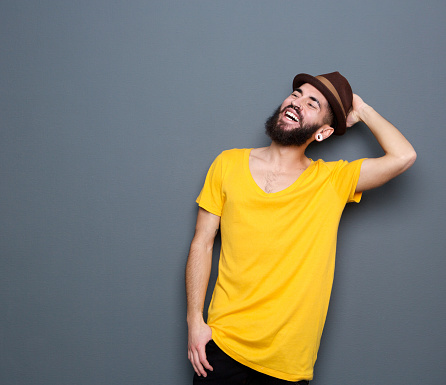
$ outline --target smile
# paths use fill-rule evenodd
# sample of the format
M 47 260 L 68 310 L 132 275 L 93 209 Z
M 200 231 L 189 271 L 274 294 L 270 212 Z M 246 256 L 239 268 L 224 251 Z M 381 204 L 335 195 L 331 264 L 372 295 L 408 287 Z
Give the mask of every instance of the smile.
M 285 116 L 289 119 L 296 122 L 299 122 L 299 120 L 297 116 L 289 110 L 285 112 Z

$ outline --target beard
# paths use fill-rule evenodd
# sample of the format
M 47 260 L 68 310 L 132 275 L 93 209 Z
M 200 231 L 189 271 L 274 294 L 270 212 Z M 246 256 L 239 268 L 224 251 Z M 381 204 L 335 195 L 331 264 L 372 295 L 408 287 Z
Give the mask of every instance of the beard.
M 308 125 L 303 122 L 302 116 L 298 113 L 301 127 L 287 130 L 284 124 L 278 122 L 280 115 L 286 107 L 282 111 L 280 105 L 266 121 L 265 124 L 266 134 L 270 137 L 273 142 L 283 146 L 300 146 L 304 145 L 321 125 L 319 124 Z

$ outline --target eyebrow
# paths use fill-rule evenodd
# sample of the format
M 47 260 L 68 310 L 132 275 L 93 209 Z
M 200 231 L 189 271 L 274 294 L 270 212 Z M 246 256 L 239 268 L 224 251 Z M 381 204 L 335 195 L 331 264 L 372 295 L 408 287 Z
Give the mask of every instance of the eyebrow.
M 310 96 L 310 99 L 314 101 L 318 104 L 319 108 L 321 108 L 321 105 L 318 99 L 314 97 Z
M 321 109 L 321 105 L 318 99 L 313 96 L 309 96 L 310 99 L 317 103 L 319 108 Z M 298 89 L 293 90 L 301 94 L 302 96 L 303 94 L 303 93 L 301 89 L 300 88 L 296 88 Z

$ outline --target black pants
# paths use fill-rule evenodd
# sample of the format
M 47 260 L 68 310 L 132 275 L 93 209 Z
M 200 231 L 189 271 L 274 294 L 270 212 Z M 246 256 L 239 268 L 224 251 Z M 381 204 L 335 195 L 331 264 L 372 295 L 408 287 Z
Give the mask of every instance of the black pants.
M 195 385 L 280 385 L 295 384 L 304 385 L 308 385 L 309 381 L 305 380 L 294 382 L 287 381 L 275 378 L 258 372 L 239 363 L 227 355 L 211 340 L 206 346 L 206 353 L 208 361 L 213 368 L 213 371 L 207 371 L 207 377 L 199 376 L 195 373 L 193 383 Z

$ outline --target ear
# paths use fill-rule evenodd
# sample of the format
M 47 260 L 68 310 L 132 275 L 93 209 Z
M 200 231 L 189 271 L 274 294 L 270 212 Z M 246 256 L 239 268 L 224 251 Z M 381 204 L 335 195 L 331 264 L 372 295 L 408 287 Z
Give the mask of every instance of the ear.
M 320 142 L 326 139 L 332 135 L 334 131 L 334 129 L 327 124 L 325 124 L 317 130 L 314 135 L 315 140 Z

